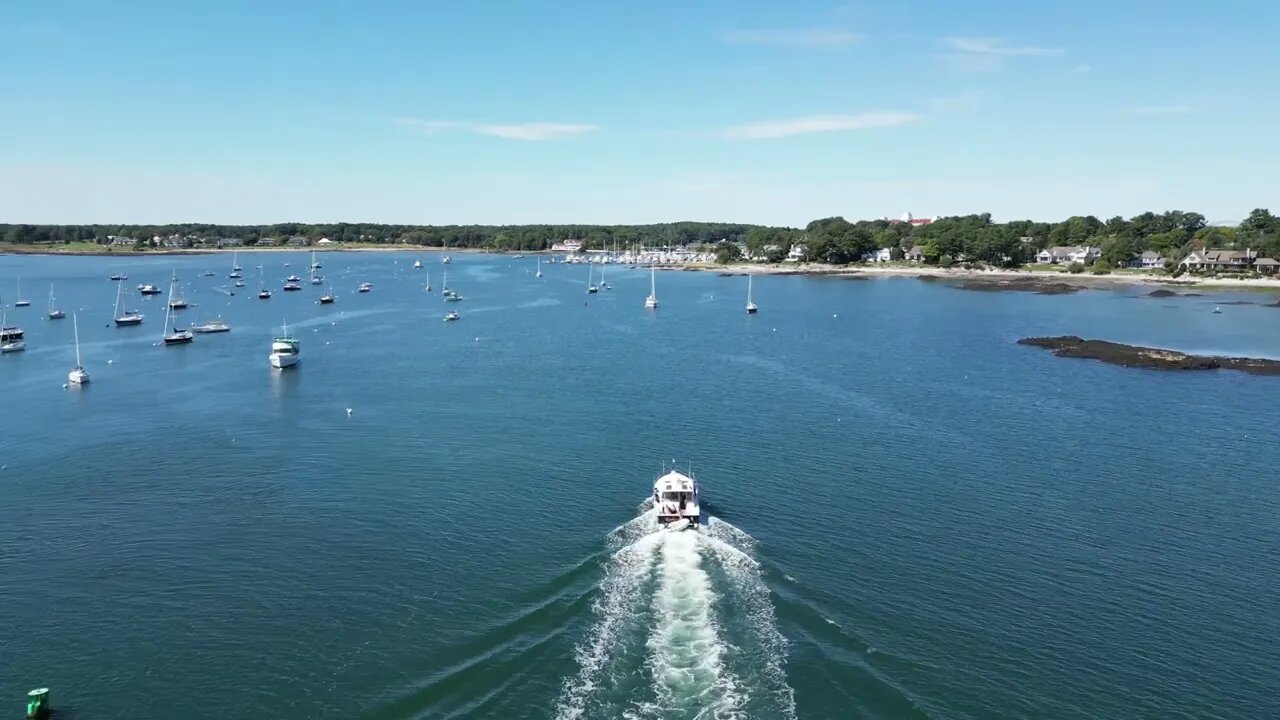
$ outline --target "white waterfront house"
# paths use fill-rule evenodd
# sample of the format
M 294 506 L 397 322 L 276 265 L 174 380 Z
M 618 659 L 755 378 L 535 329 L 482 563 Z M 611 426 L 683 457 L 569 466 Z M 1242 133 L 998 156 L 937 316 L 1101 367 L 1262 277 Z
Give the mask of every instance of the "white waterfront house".
M 790 249 L 784 261 L 787 262 L 800 262 L 805 259 L 807 251 L 806 245 L 802 244 L 795 244 Z
M 1090 264 L 1101 257 L 1101 248 L 1086 246 L 1055 246 L 1040 251 L 1036 256 L 1036 262 L 1047 264 L 1074 263 Z

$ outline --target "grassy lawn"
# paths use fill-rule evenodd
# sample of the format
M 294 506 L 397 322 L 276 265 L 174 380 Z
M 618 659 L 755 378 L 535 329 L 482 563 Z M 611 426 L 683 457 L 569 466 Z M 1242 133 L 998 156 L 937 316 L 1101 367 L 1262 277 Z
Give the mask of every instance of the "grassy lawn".
M 1060 264 L 1040 263 L 1036 263 L 1023 266 L 1028 270 L 1033 271 L 1056 272 L 1065 272 L 1065 266 Z

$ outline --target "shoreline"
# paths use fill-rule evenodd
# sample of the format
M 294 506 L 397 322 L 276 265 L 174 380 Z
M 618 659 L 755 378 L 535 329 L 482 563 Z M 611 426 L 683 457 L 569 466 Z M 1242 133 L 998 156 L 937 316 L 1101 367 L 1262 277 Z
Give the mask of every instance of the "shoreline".
M 1203 278 L 1184 274 L 1177 278 L 1157 275 L 1113 272 L 1105 275 L 1077 274 L 1056 271 L 1001 269 L 978 270 L 948 269 L 929 266 L 836 266 L 817 263 L 793 263 L 774 265 L 746 264 L 717 265 L 707 264 L 672 266 L 665 268 L 697 272 L 716 272 L 727 275 L 791 275 L 849 277 L 897 277 L 973 281 L 1001 284 L 1021 281 L 1036 283 L 1060 282 L 1085 286 L 1126 284 L 1135 285 L 1189 287 L 1211 287 L 1267 290 L 1280 292 L 1280 278 L 1265 279 L 1249 278 Z

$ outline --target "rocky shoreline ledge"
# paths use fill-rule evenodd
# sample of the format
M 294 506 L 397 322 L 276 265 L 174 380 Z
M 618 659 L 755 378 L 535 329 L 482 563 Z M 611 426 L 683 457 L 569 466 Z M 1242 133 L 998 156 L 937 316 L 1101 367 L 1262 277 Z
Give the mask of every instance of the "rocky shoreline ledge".
M 1122 366 L 1162 370 L 1206 370 L 1229 369 L 1257 375 L 1280 375 L 1280 361 L 1258 358 L 1245 358 L 1193 355 L 1169 350 L 1129 345 L 1100 340 L 1084 339 L 1077 336 L 1059 336 L 1055 337 L 1025 337 L 1018 340 L 1018 344 L 1044 348 L 1052 351 L 1056 357 L 1064 357 L 1093 359 Z

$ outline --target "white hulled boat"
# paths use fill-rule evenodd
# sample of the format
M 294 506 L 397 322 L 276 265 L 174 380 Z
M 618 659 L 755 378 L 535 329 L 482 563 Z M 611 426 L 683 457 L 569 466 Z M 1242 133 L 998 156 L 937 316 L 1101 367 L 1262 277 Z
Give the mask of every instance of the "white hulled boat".
M 53 286 L 51 282 L 50 288 L 47 312 L 47 317 L 50 319 L 62 319 L 66 317 L 65 312 L 57 308 L 55 298 L 53 292 Z
M 185 309 L 190 306 L 183 296 L 179 294 L 178 287 L 176 281 L 176 272 L 172 275 L 168 306 L 174 310 Z
M 535 275 L 536 278 L 540 278 L 544 276 L 540 268 L 541 266 L 541 260 L 540 256 L 537 260 L 537 269 Z
M 288 335 L 286 322 L 282 326 L 282 335 L 273 338 L 269 360 L 272 367 L 282 369 L 296 365 L 300 359 L 300 341 Z
M 444 321 L 455 321 L 460 318 L 460 314 L 456 311 L 451 311 L 446 313 L 444 317 Z
M 587 293 L 589 294 L 593 294 L 597 293 L 599 289 L 593 280 L 593 270 L 592 265 L 589 260 L 587 263 L 589 270 Z
M 155 295 L 163 293 L 157 286 L 150 284 L 141 284 L 137 286 L 138 291 L 143 295 Z
M 194 324 L 190 327 L 192 332 L 203 334 L 209 334 L 229 332 L 232 328 L 228 323 L 219 317 L 212 320 Z
M 420 260 L 415 260 L 412 266 L 413 269 L 422 269 L 423 266 Z
M 17 282 L 16 299 L 14 303 L 14 307 L 25 307 L 30 306 L 30 300 L 23 299 L 21 291 L 21 281 L 18 277 Z
M 698 484 L 691 472 L 686 474 L 673 469 L 659 476 L 654 483 L 652 497 L 659 525 L 671 530 L 678 530 L 687 527 L 698 527 L 700 520 L 700 492 Z
M 746 308 L 746 312 L 749 314 L 756 314 L 759 308 L 753 300 L 752 291 L 752 283 L 753 275 L 748 274 L 748 292 Z
M 656 282 L 655 267 L 651 262 L 651 292 L 645 301 L 644 309 L 656 309 L 658 306 L 658 300 L 656 294 Z
M 265 284 L 263 280 L 263 264 L 258 266 L 259 271 L 260 289 L 258 296 L 259 299 L 269 299 L 272 295 L 271 291 L 265 287 Z
M 371 291 L 373 287 L 372 283 L 366 282 L 361 282 L 357 289 L 357 293 L 367 293 Z
M 82 385 L 88 383 L 90 379 L 88 372 L 84 369 L 81 362 L 80 349 L 78 337 L 78 320 L 73 312 L 73 324 L 75 344 L 76 360 L 76 365 L 68 374 L 68 382 L 71 384 Z

